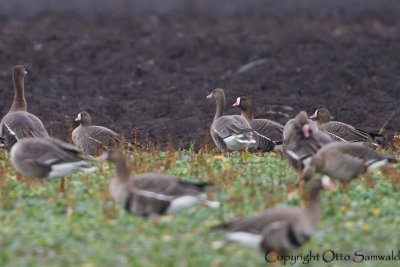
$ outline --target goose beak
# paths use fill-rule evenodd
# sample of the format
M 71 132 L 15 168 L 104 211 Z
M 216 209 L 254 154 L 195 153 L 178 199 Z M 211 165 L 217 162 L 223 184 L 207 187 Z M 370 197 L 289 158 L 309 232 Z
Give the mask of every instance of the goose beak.
M 81 114 L 79 113 L 75 119 L 75 121 L 81 121 Z
M 323 176 L 322 178 L 322 182 L 323 188 L 324 188 L 329 191 L 335 191 L 337 189 L 336 186 L 331 180 L 328 176 Z
M 240 97 L 238 97 L 236 101 L 233 105 L 233 107 L 238 107 L 240 104 Z
M 307 138 L 309 138 L 311 134 L 310 130 L 310 126 L 307 124 L 305 124 L 302 129 L 303 135 Z
M 210 94 L 206 96 L 206 98 L 207 100 L 212 99 L 212 93 L 210 93 Z
M 319 110 L 316 110 L 313 115 L 312 114 L 309 118 L 312 120 L 316 120 L 317 119 L 318 111 Z

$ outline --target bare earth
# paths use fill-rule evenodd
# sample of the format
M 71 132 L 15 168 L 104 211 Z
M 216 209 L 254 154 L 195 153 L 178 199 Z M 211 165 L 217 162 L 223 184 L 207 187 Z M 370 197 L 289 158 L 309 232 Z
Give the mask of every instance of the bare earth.
M 356 5 L 350 0 L 351 8 L 341 4 L 325 7 L 319 5 L 303 7 L 299 6 L 260 4 L 264 9 L 256 5 L 249 8 L 215 9 L 207 13 L 205 7 L 190 8 L 130 13 L 122 12 L 123 8 L 100 13 L 94 12 L 87 14 L 81 10 L 68 11 L 63 8 L 46 10 L 40 8 L 33 13 L 15 17 L 3 11 L 0 20 L 0 116 L 4 115 L 11 105 L 13 97 L 11 77 L 12 65 L 23 64 L 31 68 L 25 84 L 29 111 L 40 117 L 52 134 L 67 140 L 67 122 L 73 120 L 78 112 L 85 110 L 90 112 L 95 123 L 124 133 L 127 138 L 154 138 L 165 144 L 170 133 L 175 145 L 182 143 L 186 148 L 191 142 L 199 143 L 203 141 L 212 121 L 215 104 L 206 102 L 205 97 L 214 87 L 224 88 L 227 96 L 227 113 L 232 114 L 240 112 L 231 106 L 238 96 L 246 95 L 252 98 L 256 109 L 256 117 L 275 119 L 283 123 L 297 112 L 303 109 L 310 113 L 317 107 L 327 107 L 337 119 L 367 130 L 378 131 L 391 114 L 396 112 L 386 128 L 388 133 L 400 131 L 400 29 L 399 25 L 400 3 L 382 0 L 385 4 Z M 259 62 L 255 65 L 243 66 L 252 62 Z

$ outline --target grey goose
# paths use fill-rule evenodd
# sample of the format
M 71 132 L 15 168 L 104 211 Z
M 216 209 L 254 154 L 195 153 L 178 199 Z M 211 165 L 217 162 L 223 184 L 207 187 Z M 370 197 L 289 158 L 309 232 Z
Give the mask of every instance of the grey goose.
M 130 178 L 130 172 L 125 159 L 123 153 L 116 149 L 104 152 L 99 158 L 99 160 L 107 160 L 113 163 L 116 167 L 115 174 L 110 183 L 109 189 L 111 195 L 117 204 L 125 209 L 127 212 L 142 216 L 146 216 L 172 214 L 191 207 L 197 204 L 203 204 L 215 208 L 219 207 L 220 203 L 216 201 L 212 201 L 208 200 L 205 193 L 205 189 L 208 184 L 199 184 L 183 181 L 176 177 L 165 174 L 155 173 L 142 173 Z
M 317 127 L 321 130 L 329 134 L 333 141 L 356 142 L 366 142 L 371 143 L 382 142 L 383 137 L 381 134 L 369 133 L 363 130 L 355 128 L 355 127 L 345 123 L 337 121 L 331 121 L 331 115 L 328 109 L 324 108 L 321 108 L 316 110 L 314 114 L 310 116 L 310 119 L 316 121 Z
M 10 154 L 10 158 L 12 165 L 17 172 L 28 178 L 49 179 L 65 176 L 76 170 L 82 170 L 88 172 L 94 171 L 95 169 L 89 166 L 87 160 L 82 155 L 81 151 L 74 146 L 53 138 L 42 138 L 32 137 L 34 138 L 25 139 L 18 141 L 11 149 Z
M 27 112 L 27 103 L 24 94 L 24 78 L 27 72 L 24 66 L 18 65 L 13 68 L 13 75 L 14 93 L 15 91 L 13 104 L 8 112 L 2 119 L 0 123 L 0 136 L 4 139 L 2 142 L 9 151 L 13 145 L 22 138 L 40 137 L 47 138 L 49 136 L 41 120 L 31 113 Z
M 327 175 L 332 178 L 345 182 L 347 182 L 361 174 L 375 170 L 375 169 L 390 163 L 395 163 L 396 159 L 392 157 L 375 151 L 366 147 L 361 144 L 354 143 L 334 142 L 324 146 L 312 157 L 310 162 L 301 174 L 300 179 L 306 181 L 310 180 L 314 175 L 315 173 L 319 173 Z
M 73 143 L 83 150 L 84 153 L 90 155 L 98 155 L 105 150 L 118 147 L 120 140 L 119 135 L 115 132 L 105 127 L 100 126 L 92 125 L 91 117 L 88 112 L 80 112 L 77 116 L 75 120 L 81 124 L 73 130 L 72 135 L 72 139 Z
M 330 189 L 335 188 L 328 177 L 324 177 L 321 179 L 313 179 L 308 183 L 309 197 L 307 205 L 304 209 L 295 207 L 281 208 L 271 208 L 248 218 L 241 219 L 214 227 L 214 229 L 222 229 L 225 233 L 224 239 L 213 243 L 214 248 L 220 248 L 231 242 L 235 242 L 246 247 L 254 249 L 261 250 L 265 253 L 273 251 L 283 255 L 289 254 L 293 250 L 301 246 L 309 240 L 315 229 L 320 219 L 320 198 L 319 200 L 320 191 L 325 188 Z
M 308 120 L 307 113 L 304 111 L 302 111 L 297 114 L 295 118 L 288 121 L 285 126 L 283 134 L 284 140 L 285 152 L 290 164 L 296 169 L 302 170 L 308 163 L 313 155 L 322 147 L 331 142 L 331 138 L 325 133 L 317 129 L 314 122 Z
M 224 116 L 225 100 L 225 95 L 223 89 L 217 88 L 212 91 L 206 98 L 210 100 L 215 100 L 216 104 L 216 110 L 213 122 L 210 129 L 210 133 L 213 140 L 216 145 L 221 151 L 223 153 L 227 151 L 240 151 L 253 146 L 256 142 L 253 137 L 253 131 L 246 119 L 239 115 L 230 115 Z
M 271 151 L 275 149 L 283 143 L 283 132 L 284 126 L 274 121 L 266 119 L 254 119 L 253 107 L 251 102 L 249 98 L 245 96 L 242 96 L 237 98 L 237 99 L 233 106 L 241 109 L 241 114 L 249 123 L 254 132 L 254 138 L 256 141 L 254 148 L 261 151 L 266 152 Z

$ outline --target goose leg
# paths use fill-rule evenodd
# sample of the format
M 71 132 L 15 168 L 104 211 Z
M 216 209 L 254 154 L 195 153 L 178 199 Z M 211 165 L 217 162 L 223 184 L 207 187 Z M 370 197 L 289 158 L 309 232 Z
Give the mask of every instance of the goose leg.
M 300 195 L 302 194 L 304 190 L 304 186 L 305 182 L 303 179 L 300 179 L 299 182 L 299 188 L 298 188 Z
M 151 215 L 150 214 L 151 218 L 152 225 L 154 228 L 158 226 L 158 219 L 157 215 L 153 215 L 155 214 Z
M 60 181 L 60 186 L 58 191 L 60 192 L 58 193 L 64 193 L 65 191 L 65 179 L 63 176 Z

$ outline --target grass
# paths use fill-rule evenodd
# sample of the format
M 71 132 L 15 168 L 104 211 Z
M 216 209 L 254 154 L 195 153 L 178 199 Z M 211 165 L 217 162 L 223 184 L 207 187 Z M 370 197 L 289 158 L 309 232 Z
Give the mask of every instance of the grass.
M 132 173 L 153 171 L 163 172 L 197 181 L 211 181 L 221 191 L 213 197 L 223 202 L 222 209 L 212 209 L 205 207 L 196 207 L 172 216 L 161 217 L 157 228 L 153 227 L 150 219 L 130 215 L 114 205 L 108 193 L 108 186 L 114 167 L 106 163 L 99 164 L 97 174 L 76 173 L 66 179 L 66 192 L 59 192 L 59 180 L 44 182 L 32 181 L 16 176 L 8 161 L 8 154 L 3 151 L 0 157 L 0 266 L 219 266 L 266 266 L 264 255 L 233 244 L 220 250 L 211 249 L 211 243 L 222 238 L 222 233 L 210 231 L 210 227 L 223 221 L 245 216 L 269 207 L 305 205 L 297 190 L 297 175 L 278 154 L 268 153 L 263 156 L 249 154 L 237 155 L 227 158 L 208 153 L 197 154 L 192 151 L 170 151 L 164 152 L 159 151 L 134 153 L 129 161 Z M 323 211 L 318 230 L 309 242 L 299 250 L 295 251 L 294 256 L 309 252 L 320 253 L 329 250 L 353 255 L 357 249 L 374 253 L 389 253 L 400 249 L 399 227 L 400 223 L 400 164 L 397 168 L 379 171 L 343 186 L 334 192 L 324 192 L 321 201 Z M 354 266 L 398 266 L 399 262 L 383 262 L 365 261 Z M 311 261 L 308 266 L 341 266 L 345 264 L 342 260 L 325 263 L 321 261 Z M 305 266 L 298 262 L 293 266 Z

